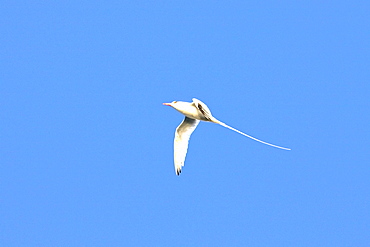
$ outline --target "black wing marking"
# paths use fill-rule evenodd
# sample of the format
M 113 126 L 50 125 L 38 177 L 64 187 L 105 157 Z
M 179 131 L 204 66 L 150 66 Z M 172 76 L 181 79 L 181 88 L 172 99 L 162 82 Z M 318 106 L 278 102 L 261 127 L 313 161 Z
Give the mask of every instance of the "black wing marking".
M 196 105 L 198 109 L 202 114 L 205 118 L 206 120 L 211 121 L 212 119 L 212 114 L 211 116 L 210 112 L 206 111 L 208 110 L 204 108 L 201 103 L 198 102 Z

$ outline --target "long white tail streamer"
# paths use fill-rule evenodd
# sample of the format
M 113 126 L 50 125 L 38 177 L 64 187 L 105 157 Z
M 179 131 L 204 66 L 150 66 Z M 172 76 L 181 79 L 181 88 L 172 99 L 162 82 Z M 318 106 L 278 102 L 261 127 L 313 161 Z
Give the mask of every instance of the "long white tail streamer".
M 267 145 L 278 148 L 286 150 L 292 150 L 289 148 L 287 148 L 279 146 L 269 143 L 263 141 L 251 136 L 244 133 L 222 122 L 219 121 L 215 122 L 223 126 L 236 132 L 241 134 L 254 140 Z

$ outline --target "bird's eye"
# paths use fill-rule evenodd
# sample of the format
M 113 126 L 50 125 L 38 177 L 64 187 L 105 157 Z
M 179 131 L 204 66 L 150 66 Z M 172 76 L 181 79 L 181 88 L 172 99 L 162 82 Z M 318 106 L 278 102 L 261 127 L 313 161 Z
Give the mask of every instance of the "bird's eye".
M 177 103 L 177 101 L 173 101 L 172 103 Z

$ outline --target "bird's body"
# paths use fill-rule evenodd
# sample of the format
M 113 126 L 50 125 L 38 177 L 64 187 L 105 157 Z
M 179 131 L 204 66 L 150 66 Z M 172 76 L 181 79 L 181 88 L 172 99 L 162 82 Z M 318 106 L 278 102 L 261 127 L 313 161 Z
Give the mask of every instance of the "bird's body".
M 174 148 L 174 161 L 176 174 L 179 175 L 181 172 L 185 159 L 188 147 L 188 143 L 191 135 L 201 120 L 202 121 L 212 122 L 223 126 L 259 142 L 281 149 L 290 150 L 290 149 L 271 144 L 257 139 L 229 126 L 213 117 L 208 107 L 204 103 L 197 99 L 193 98 L 193 102 L 174 101 L 171 103 L 162 103 L 165 105 L 171 106 L 185 116 L 185 118 L 181 124 L 177 128 L 175 133 Z
M 164 103 L 165 105 L 169 105 L 171 106 L 181 113 L 187 117 L 194 119 L 205 121 L 211 121 L 212 116 L 209 109 L 208 108 L 205 104 L 200 101 L 194 98 L 192 103 L 179 101 L 175 101 L 171 103 Z

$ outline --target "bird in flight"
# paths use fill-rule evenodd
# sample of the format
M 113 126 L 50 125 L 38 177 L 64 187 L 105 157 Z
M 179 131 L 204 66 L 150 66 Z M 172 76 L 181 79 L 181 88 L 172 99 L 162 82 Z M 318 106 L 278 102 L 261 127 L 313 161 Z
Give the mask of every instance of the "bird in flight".
M 254 140 L 270 146 L 286 150 L 291 150 L 291 149 L 283 147 L 268 143 L 246 134 L 234 128 L 229 126 L 213 117 L 208 107 L 204 103 L 197 99 L 193 98 L 193 102 L 174 101 L 170 103 L 163 103 L 163 105 L 171 106 L 172 107 L 184 115 L 185 117 L 181 124 L 177 128 L 175 132 L 174 147 L 174 159 L 175 171 L 177 175 L 180 175 L 185 159 L 188 147 L 189 138 L 193 132 L 196 128 L 200 121 L 212 122 L 223 126 Z

